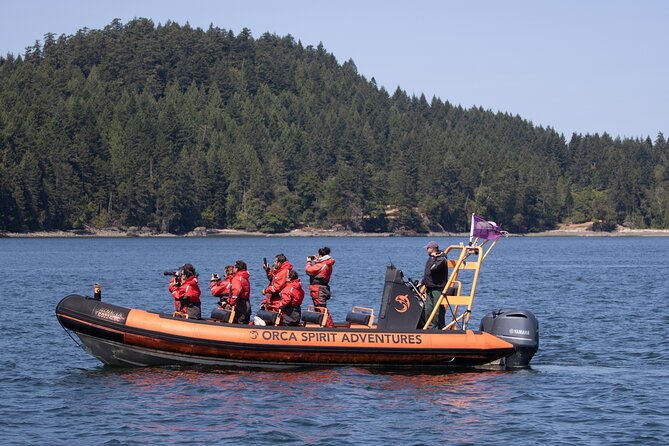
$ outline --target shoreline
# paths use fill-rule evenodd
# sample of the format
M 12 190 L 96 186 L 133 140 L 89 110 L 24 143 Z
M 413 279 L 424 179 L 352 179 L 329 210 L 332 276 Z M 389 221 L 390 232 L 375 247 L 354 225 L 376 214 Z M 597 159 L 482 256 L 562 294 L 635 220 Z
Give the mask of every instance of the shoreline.
M 231 229 L 212 229 L 198 228 L 185 234 L 160 233 L 154 230 L 142 229 L 129 229 L 109 228 L 97 229 L 89 228 L 85 230 L 36 231 L 21 233 L 0 231 L 0 238 L 131 238 L 136 237 L 147 238 L 172 237 L 176 238 L 187 237 L 426 237 L 468 237 L 468 233 L 439 232 L 417 233 L 413 232 L 393 233 L 374 233 L 319 229 L 297 229 L 284 233 L 265 233 Z M 565 228 L 534 233 L 520 234 L 509 234 L 509 237 L 624 237 L 628 236 L 659 237 L 669 237 L 669 229 L 630 229 L 622 227 L 615 231 L 609 232 L 596 232 L 583 228 Z

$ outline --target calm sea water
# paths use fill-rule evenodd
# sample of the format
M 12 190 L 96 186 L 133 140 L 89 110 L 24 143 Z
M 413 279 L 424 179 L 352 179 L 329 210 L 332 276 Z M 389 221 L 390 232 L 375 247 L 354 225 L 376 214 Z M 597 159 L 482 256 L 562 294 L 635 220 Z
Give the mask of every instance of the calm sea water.
M 199 368 L 118 369 L 106 367 L 80 349 L 61 328 L 54 315 L 55 304 L 68 293 L 91 294 L 94 282 L 102 283 L 104 301 L 120 305 L 169 312 L 173 305 L 161 272 L 191 261 L 203 279 L 203 313 L 209 314 L 214 301 L 205 289 L 210 274 L 239 258 L 247 260 L 252 277 L 252 303 L 257 308 L 260 290 L 266 283 L 260 268 L 262 259 L 283 251 L 301 271 L 306 257 L 324 244 L 330 246 L 336 259 L 331 309 L 338 320 L 355 304 L 378 308 L 385 267 L 390 260 L 410 277 L 420 278 L 425 258 L 425 238 L 237 238 L 103 239 L 0 239 L 0 267 L 5 283 L 0 362 L 0 416 L 1 444 L 312 444 L 428 444 L 444 443 L 499 444 L 573 443 L 578 444 L 669 444 L 669 238 L 513 238 L 502 240 L 484 263 L 472 319 L 474 329 L 485 312 L 502 307 L 529 309 L 540 318 L 540 349 L 529 370 L 468 372 L 438 374 L 377 372 L 356 368 L 338 368 L 288 372 L 254 372 Z M 436 239 L 443 246 L 463 239 Z

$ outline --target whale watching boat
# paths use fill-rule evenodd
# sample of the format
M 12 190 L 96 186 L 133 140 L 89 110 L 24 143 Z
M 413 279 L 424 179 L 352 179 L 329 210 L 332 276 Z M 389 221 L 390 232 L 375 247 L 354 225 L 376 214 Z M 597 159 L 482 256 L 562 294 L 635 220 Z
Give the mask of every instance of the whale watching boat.
M 450 245 L 445 251 L 451 273 L 433 312 L 424 316 L 425 289 L 420 284 L 404 279 L 402 272 L 392 265 L 387 267 L 379 312 L 371 308 L 354 307 L 343 322 L 335 322 L 334 327 L 326 328 L 327 309 L 310 307 L 303 312 L 300 326 L 278 326 L 279 314 L 259 310 L 256 314 L 265 321 L 265 325 L 241 325 L 232 323 L 234 310 L 217 307 L 209 319 L 194 320 L 178 315 L 125 308 L 102 301 L 98 292 L 93 298 L 76 295 L 65 296 L 56 306 L 56 317 L 64 329 L 77 335 L 84 350 L 107 365 L 123 366 L 206 365 L 240 368 L 277 369 L 322 366 L 355 366 L 411 369 L 415 370 L 492 365 L 504 368 L 527 367 L 538 348 L 538 321 L 530 311 L 507 309 L 490 312 L 482 320 L 478 331 L 468 327 L 481 266 L 503 232 L 493 223 L 473 214 L 469 244 Z M 443 329 L 427 329 L 440 307 L 446 309 L 447 323 Z

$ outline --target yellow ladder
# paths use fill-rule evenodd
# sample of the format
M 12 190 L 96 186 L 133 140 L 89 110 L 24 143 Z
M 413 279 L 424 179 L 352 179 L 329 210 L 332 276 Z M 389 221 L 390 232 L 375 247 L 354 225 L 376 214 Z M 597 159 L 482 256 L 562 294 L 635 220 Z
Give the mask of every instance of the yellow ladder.
M 452 320 L 445 325 L 444 330 L 457 330 L 459 322 L 462 330 L 466 330 L 471 313 L 481 266 L 485 259 L 497 242 L 497 240 L 493 241 L 487 248 L 483 247 L 490 241 L 485 239 L 481 244 L 477 237 L 471 245 L 451 245 L 443 252 L 447 257 L 450 252 L 459 252 L 458 260 L 448 260 L 448 266 L 452 271 L 432 312 L 428 317 L 423 327 L 425 331 L 435 317 L 440 307 L 444 307 L 448 316 L 449 312 Z M 468 294 L 463 294 L 463 283 L 459 278 L 460 271 L 473 270 L 473 276 L 469 284 Z M 420 291 L 426 299 L 424 286 Z

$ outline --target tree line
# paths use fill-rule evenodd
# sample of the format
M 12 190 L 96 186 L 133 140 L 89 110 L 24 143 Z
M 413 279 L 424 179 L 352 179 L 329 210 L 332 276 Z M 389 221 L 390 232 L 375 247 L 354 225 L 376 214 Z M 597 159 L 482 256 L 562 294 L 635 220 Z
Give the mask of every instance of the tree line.
M 308 47 L 291 37 L 266 33 L 255 39 L 247 28 L 237 34 L 212 26 L 205 30 L 171 22 L 159 26 L 146 18 L 123 23 L 116 19 L 102 30 L 83 29 L 70 36 L 48 34 L 19 56 L 0 57 L 0 231 L 25 231 L 97 227 L 150 226 L 164 232 L 186 232 L 198 226 L 278 232 L 300 227 L 337 228 L 359 231 L 467 231 L 469 214 L 474 211 L 500 223 L 506 230 L 521 233 L 552 229 L 562 222 L 597 221 L 602 230 L 621 224 L 641 228 L 669 228 L 669 144 L 660 132 L 654 140 L 613 138 L 606 134 L 564 136 L 515 116 L 476 108 L 466 109 L 437 98 L 409 96 L 399 88 L 391 93 L 359 74 L 352 60 L 341 63 L 321 45 Z

